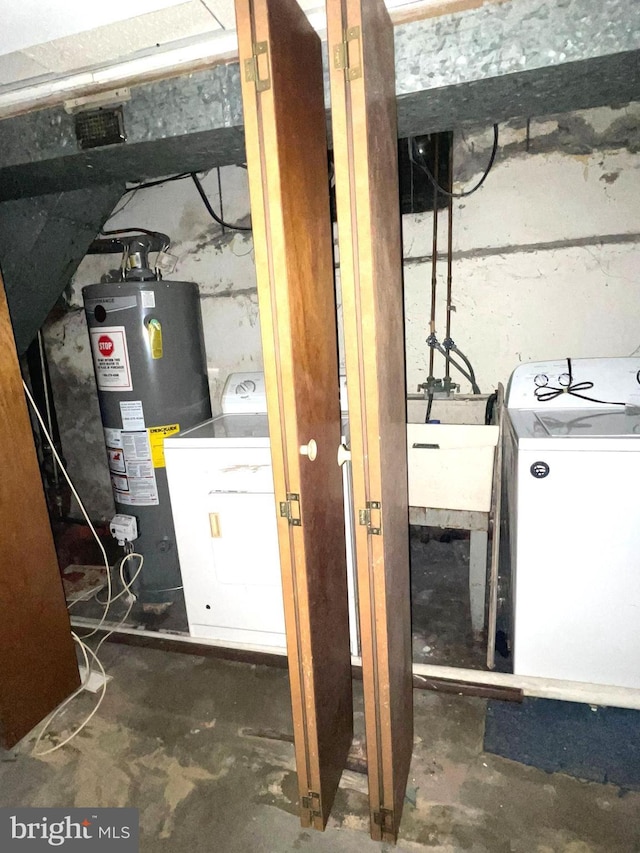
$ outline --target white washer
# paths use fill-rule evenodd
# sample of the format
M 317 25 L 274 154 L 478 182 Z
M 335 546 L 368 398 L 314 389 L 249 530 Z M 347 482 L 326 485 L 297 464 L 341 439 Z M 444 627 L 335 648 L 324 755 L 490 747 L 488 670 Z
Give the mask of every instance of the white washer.
M 521 365 L 512 374 L 506 398 L 505 465 L 512 577 L 514 674 L 640 688 L 640 408 L 640 358 L 573 359 L 561 360 Z
M 274 489 L 263 373 L 243 373 L 229 375 L 222 397 L 222 414 L 165 441 L 165 458 L 190 634 L 222 643 L 280 650 L 286 646 Z M 353 523 L 350 463 L 343 465 L 351 653 L 359 655 L 354 563 Z

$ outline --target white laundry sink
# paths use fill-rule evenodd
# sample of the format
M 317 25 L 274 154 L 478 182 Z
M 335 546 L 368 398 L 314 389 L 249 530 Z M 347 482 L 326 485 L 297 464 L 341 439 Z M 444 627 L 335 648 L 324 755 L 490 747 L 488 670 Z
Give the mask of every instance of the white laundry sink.
M 407 423 L 409 505 L 437 509 L 490 512 L 491 503 L 494 457 L 499 431 L 498 426 L 477 424 L 443 424 Z

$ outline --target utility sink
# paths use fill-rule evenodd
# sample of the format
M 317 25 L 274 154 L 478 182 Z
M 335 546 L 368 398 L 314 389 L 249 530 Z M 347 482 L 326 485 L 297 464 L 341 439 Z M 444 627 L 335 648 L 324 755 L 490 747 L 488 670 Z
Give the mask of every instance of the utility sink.
M 494 457 L 499 431 L 497 426 L 446 424 L 423 424 L 407 424 L 409 505 L 437 509 L 489 512 L 491 508 L 491 498 Z
M 483 424 L 485 399 L 472 398 L 449 403 L 438 412 L 435 402 L 431 417 L 460 421 L 466 417 L 472 423 L 424 423 L 424 412 L 426 405 L 416 405 L 417 401 L 411 401 L 408 409 L 409 419 L 417 421 L 407 423 L 409 506 L 437 509 L 483 512 L 490 513 L 495 449 L 499 433 L 498 426 Z

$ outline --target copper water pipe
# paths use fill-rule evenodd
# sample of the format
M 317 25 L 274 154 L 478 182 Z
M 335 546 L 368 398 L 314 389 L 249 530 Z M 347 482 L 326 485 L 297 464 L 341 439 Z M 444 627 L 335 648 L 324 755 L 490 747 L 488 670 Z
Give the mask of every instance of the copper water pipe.
M 437 265 L 438 243 L 438 191 L 437 187 L 439 180 L 439 134 L 432 134 L 431 136 L 434 161 L 434 173 L 435 183 L 433 189 L 433 232 L 432 255 L 431 300 L 430 331 L 431 336 L 435 335 L 436 302 L 437 290 Z M 430 346 L 429 353 L 429 377 L 433 378 L 434 372 L 434 348 Z
M 447 259 L 447 282 L 446 305 L 446 340 L 450 340 L 451 336 L 452 291 L 452 271 L 453 217 L 453 195 L 451 192 L 448 197 L 448 236 Z M 449 170 L 448 181 L 451 187 L 453 186 L 453 133 L 450 138 L 449 151 Z M 449 351 L 447 348 L 445 379 L 450 379 L 450 362 Z

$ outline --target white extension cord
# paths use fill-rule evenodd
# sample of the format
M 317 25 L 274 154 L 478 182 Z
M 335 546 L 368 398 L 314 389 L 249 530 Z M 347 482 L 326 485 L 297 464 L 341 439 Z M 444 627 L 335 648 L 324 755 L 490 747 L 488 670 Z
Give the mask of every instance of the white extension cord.
M 104 699 L 107 687 L 107 677 L 105 669 L 97 654 L 103 643 L 126 621 L 136 600 L 131 587 L 140 574 L 144 564 L 144 556 L 135 552 L 127 553 L 120 562 L 119 572 L 123 589 L 114 597 L 109 563 L 104 547 L 80 497 L 57 451 L 41 415 L 27 385 L 23 379 L 23 387 L 28 400 L 48 442 L 56 463 L 67 482 L 93 535 L 101 552 L 106 570 L 108 595 L 106 602 L 97 601 L 105 607 L 101 620 L 93 630 L 81 637 L 72 631 L 73 640 L 79 647 L 84 659 L 84 678 L 81 685 L 46 718 L 34 744 L 33 753 L 37 758 L 54 752 L 69 743 L 90 721 L 96 714 Z M 38 745 L 54 720 L 78 695 L 88 688 L 93 672 L 94 663 L 98 668 L 102 677 L 101 692 L 97 702 L 91 711 L 79 726 L 75 728 L 67 738 L 47 750 L 37 751 Z M 111 604 L 126 594 L 129 598 L 127 610 L 119 623 L 103 636 L 94 651 L 83 641 L 101 630 L 105 622 Z M 124 576 L 124 566 L 133 557 L 139 558 L 139 565 L 131 580 L 127 582 Z

